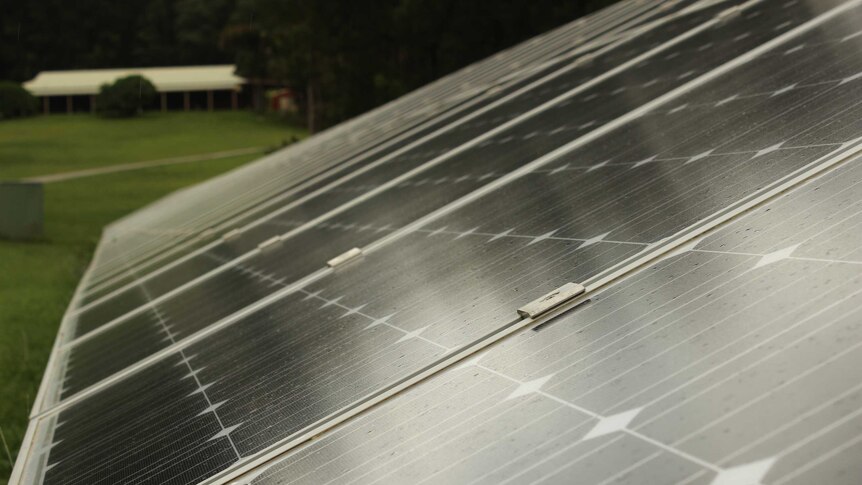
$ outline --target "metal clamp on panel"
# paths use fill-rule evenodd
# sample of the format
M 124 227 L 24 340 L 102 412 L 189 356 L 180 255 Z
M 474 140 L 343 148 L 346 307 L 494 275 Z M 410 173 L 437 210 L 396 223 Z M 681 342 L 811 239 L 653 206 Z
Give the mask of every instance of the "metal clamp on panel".
M 719 20 L 726 20 L 736 16 L 741 12 L 740 6 L 734 6 L 720 12 L 715 17 Z
M 760 2 L 762 0 L 748 0 L 750 1 L 729 8 L 720 12 L 716 16 L 716 18 L 723 21 L 734 17 L 741 13 L 752 6 Z
M 587 53 L 577 58 L 574 62 L 574 65 L 578 66 L 582 66 L 587 65 L 591 63 L 595 60 L 595 55 L 591 53 Z
M 257 247 L 260 251 L 264 251 L 272 249 L 278 247 L 283 240 L 280 236 L 275 236 L 260 243 L 259 243 Z
M 570 282 L 522 307 L 517 310 L 518 314 L 523 318 L 535 318 L 547 312 L 585 292 L 585 287 L 580 284 Z
M 353 248 L 334 258 L 327 261 L 327 267 L 334 268 L 354 259 L 362 255 L 362 250 L 358 248 Z
M 226 242 L 229 241 L 233 240 L 240 236 L 243 232 L 239 229 L 234 229 L 222 235 L 222 240 Z

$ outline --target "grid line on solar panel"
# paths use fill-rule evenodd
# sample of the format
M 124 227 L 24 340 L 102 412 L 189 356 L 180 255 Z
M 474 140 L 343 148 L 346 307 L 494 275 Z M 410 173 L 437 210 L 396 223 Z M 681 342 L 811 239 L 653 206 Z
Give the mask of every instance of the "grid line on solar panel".
M 706 23 L 654 48 L 640 56 L 579 86 L 528 112 L 509 122 L 474 139 L 458 148 L 451 150 L 419 167 L 378 187 L 374 190 L 366 193 L 347 202 L 336 209 L 314 219 L 302 226 L 282 235 L 285 238 L 301 233 L 327 217 L 331 217 L 334 211 L 342 212 L 397 184 L 402 180 L 413 175 L 415 171 L 426 169 L 445 161 L 476 145 L 481 145 L 482 140 L 489 139 L 510 126 L 514 126 L 523 120 L 540 113 L 563 100 L 568 99 L 581 92 L 624 70 L 628 67 L 650 57 L 656 52 L 660 52 L 681 42 L 714 24 L 715 21 Z M 478 178 L 482 181 L 488 174 Z
M 331 300 L 330 299 L 330 301 L 331 301 Z

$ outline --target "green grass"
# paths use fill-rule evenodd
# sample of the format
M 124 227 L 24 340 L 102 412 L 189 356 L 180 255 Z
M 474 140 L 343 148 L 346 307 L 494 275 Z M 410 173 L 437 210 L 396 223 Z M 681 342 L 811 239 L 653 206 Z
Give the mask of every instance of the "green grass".
M 93 251 L 103 226 L 127 213 L 179 188 L 210 178 L 256 158 L 250 155 L 217 160 L 159 167 L 72 180 L 45 185 L 46 208 L 45 237 L 32 243 L 0 241 L 0 427 L 14 459 L 26 429 L 28 416 L 43 373 L 60 320 Z M 139 120 L 106 121 L 84 116 L 62 116 L 0 123 L 0 140 L 13 139 L 12 133 L 25 133 L 26 137 L 11 150 L 0 141 L 3 174 L 36 175 L 93 166 L 265 144 L 274 145 L 293 133 L 301 133 L 277 122 L 261 120 L 247 113 L 197 114 L 146 116 Z M 5 484 L 13 466 L 0 442 L 0 484 Z M 7 168 L 4 163 L 10 153 L 26 153 L 30 164 L 13 163 Z M 65 158 L 56 151 L 63 146 L 70 147 Z M 99 126 L 105 130 L 104 136 L 98 136 Z M 138 140 L 139 133 L 146 133 L 145 140 Z M 79 138 L 85 133 L 91 134 L 85 139 Z
M 254 116 L 246 112 L 192 112 L 163 114 L 150 113 L 138 118 L 124 119 L 105 119 L 85 114 L 45 116 L 13 121 L 0 122 L 0 179 L 21 178 L 133 162 L 259 146 L 274 146 L 294 136 L 301 136 L 302 132 L 276 120 Z

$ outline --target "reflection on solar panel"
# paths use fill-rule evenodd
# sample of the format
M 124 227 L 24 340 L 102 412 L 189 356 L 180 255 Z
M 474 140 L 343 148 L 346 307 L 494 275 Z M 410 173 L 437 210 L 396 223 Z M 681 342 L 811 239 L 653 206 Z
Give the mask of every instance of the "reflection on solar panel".
M 862 275 L 862 0 L 623 2 L 497 55 L 255 164 L 158 202 L 110 226 L 63 322 L 12 483 L 534 483 L 861 483 Z

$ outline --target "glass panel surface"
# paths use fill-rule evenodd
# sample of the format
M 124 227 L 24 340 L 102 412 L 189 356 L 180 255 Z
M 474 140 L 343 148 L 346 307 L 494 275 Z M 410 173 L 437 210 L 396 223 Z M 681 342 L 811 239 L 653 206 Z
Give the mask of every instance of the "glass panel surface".
M 451 352 L 516 321 L 516 308 L 567 281 L 584 281 L 660 240 L 832 151 L 862 131 L 858 114 L 862 65 L 858 37 L 858 8 L 679 99 L 682 104 L 655 111 L 571 153 L 565 160 L 533 173 L 482 198 L 195 343 L 60 412 L 46 480 L 50 483 L 100 483 L 105 469 L 146 480 L 171 469 L 175 457 L 183 458 L 183 468 L 208 477 L 236 461 L 286 440 L 388 388 Z M 627 328 L 605 321 L 573 334 L 564 350 L 541 349 L 539 371 L 514 367 L 510 389 L 487 391 L 523 399 L 531 388 L 545 390 L 593 420 L 609 418 L 654 439 L 653 443 L 626 432 L 615 457 L 639 448 L 630 464 L 640 466 L 668 449 L 646 445 L 666 441 L 694 456 L 720 452 L 732 439 L 707 447 L 692 434 L 755 394 L 771 388 L 782 391 L 779 402 L 793 403 L 774 417 L 789 417 L 811 400 L 778 385 L 790 379 L 821 377 L 808 373 L 825 357 L 847 365 L 830 370 L 838 375 L 860 367 L 850 354 L 857 343 L 845 333 L 856 329 L 841 318 L 821 344 L 813 341 L 810 352 L 788 354 L 777 366 L 744 375 L 745 367 L 733 368 L 728 382 L 743 387 L 718 390 L 690 388 L 654 404 L 629 407 L 597 390 L 587 398 L 569 395 L 595 389 L 613 390 L 617 379 L 601 378 L 629 363 L 636 372 L 649 370 L 638 356 L 680 366 L 683 358 L 697 360 L 713 350 L 696 344 L 665 362 L 663 356 L 740 305 L 760 292 L 801 306 L 810 303 L 812 294 L 858 279 L 858 265 L 837 266 L 822 274 L 806 269 L 826 262 L 778 258 L 772 253 L 719 254 L 691 252 L 659 264 L 657 281 L 646 271 L 624 281 L 564 318 L 600 318 L 607 313 L 635 318 L 655 340 L 652 347 L 625 340 Z M 726 302 L 710 292 L 677 316 L 687 326 L 664 336 L 646 312 L 659 316 L 688 300 L 673 297 L 674 292 L 690 292 L 699 282 L 696 276 L 675 283 L 685 264 L 707 273 L 709 285 L 742 274 L 749 286 L 722 286 L 732 300 Z M 555 372 L 547 366 L 594 340 L 585 332 L 618 332 L 577 358 L 605 358 L 593 372 L 569 363 Z M 279 266 L 251 259 L 233 272 L 254 281 L 239 286 L 277 285 L 284 277 Z M 531 355 L 511 348 L 522 341 L 515 338 L 493 349 L 504 354 L 503 364 L 488 356 L 489 369 Z M 551 344 L 561 343 L 560 332 L 573 330 L 559 319 L 536 335 L 554 335 Z M 800 286 L 775 291 L 775 285 L 751 272 L 765 267 L 778 281 Z M 668 463 L 688 464 L 679 476 L 707 473 L 668 451 Z M 776 306 L 750 312 L 758 325 L 768 325 Z M 625 362 L 605 352 L 629 343 L 635 353 Z M 751 332 L 740 313 L 727 330 Z M 713 305 L 703 318 L 683 317 L 704 305 Z M 750 418 L 735 429 L 748 434 L 759 421 Z M 859 304 L 845 299 L 840 310 L 858 312 Z M 141 450 L 149 459 L 143 463 L 124 450 Z M 571 388 L 553 379 L 585 379 Z M 732 341 L 733 334 L 716 337 L 720 346 Z M 680 417 L 691 416 L 690 426 L 679 426 Z M 193 428 L 178 438 L 174 433 L 185 426 Z M 759 352 L 775 352 L 745 340 Z M 645 216 L 656 210 L 664 215 L 657 220 Z M 179 475 L 168 482 L 190 483 Z M 221 454 L 203 452 L 218 445 Z M 610 210 L 582 215 L 603 206 Z M 817 49 L 793 49 L 802 43 Z M 815 314 L 823 308 L 804 307 Z
M 251 484 L 352 483 L 509 483 L 564 482 L 578 476 L 578 483 L 708 483 L 748 467 L 748 478 L 765 483 L 858 483 L 862 478 L 858 458 L 862 369 L 862 251 L 862 159 L 848 164 L 746 215 L 696 245 L 692 250 L 654 265 L 593 296 L 589 302 L 535 330 L 527 330 L 395 398 L 288 455 L 270 468 L 253 472 Z

